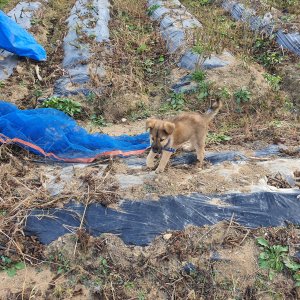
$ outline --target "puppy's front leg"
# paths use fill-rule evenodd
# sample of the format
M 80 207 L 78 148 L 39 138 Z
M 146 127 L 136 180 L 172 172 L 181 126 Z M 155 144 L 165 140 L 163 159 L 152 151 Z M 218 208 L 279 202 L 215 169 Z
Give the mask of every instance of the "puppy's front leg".
M 166 151 L 162 151 L 162 155 L 159 165 L 156 170 L 156 171 L 154 172 L 159 173 L 163 172 L 172 154 L 172 152 Z
M 154 168 L 155 165 L 154 160 L 154 159 L 156 155 L 156 153 L 154 153 L 151 149 L 147 157 L 146 162 L 146 166 L 149 168 Z

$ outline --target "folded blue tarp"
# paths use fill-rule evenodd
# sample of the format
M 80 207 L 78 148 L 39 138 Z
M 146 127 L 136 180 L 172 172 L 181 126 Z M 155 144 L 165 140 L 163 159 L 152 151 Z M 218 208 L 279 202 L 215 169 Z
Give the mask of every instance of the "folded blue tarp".
M 76 162 L 89 163 L 101 156 L 120 155 L 125 156 L 141 154 L 149 147 L 149 134 L 145 133 L 135 136 L 122 135 L 113 137 L 105 134 L 90 134 L 84 129 L 76 124 L 74 120 L 62 112 L 58 110 L 50 108 L 44 108 L 24 110 L 20 110 L 13 104 L 2 101 L 0 101 L 0 143 L 11 143 L 16 144 L 34 153 L 53 159 L 68 162 Z
M 27 57 L 38 61 L 42 61 L 46 60 L 46 51 L 41 45 L 37 43 L 33 36 L 20 26 L 13 20 L 0 10 L 0 48 L 4 49 L 10 52 L 17 54 L 17 55 Z

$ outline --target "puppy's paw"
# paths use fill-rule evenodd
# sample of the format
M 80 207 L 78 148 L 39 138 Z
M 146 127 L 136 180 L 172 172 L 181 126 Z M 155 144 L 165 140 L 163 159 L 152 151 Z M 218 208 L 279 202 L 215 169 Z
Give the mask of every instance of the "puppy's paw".
M 155 167 L 155 163 L 152 161 L 148 161 L 150 162 L 146 162 L 146 167 L 149 169 L 153 169 Z
M 204 163 L 198 162 L 197 162 L 195 166 L 198 170 L 200 170 L 204 169 L 203 164 Z
M 155 171 L 156 174 L 163 173 L 164 171 L 164 169 L 159 167 L 157 167 Z

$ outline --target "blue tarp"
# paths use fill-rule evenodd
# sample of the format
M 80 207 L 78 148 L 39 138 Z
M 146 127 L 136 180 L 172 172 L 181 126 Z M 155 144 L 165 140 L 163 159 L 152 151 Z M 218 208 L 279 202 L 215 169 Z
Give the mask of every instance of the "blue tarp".
M 17 54 L 17 55 L 27 57 L 38 61 L 42 61 L 46 60 L 46 51 L 41 45 L 37 43 L 33 36 L 20 26 L 13 20 L 0 10 L 0 48 L 4 49 L 10 52 Z
M 50 108 L 44 108 L 24 110 L 20 110 L 13 104 L 2 101 L 0 101 L 0 143 L 14 143 L 37 154 L 53 159 L 71 162 L 90 162 L 102 155 L 121 155 L 126 156 L 140 154 L 149 147 L 149 134 L 145 133 L 135 136 L 131 136 L 125 135 L 112 137 L 104 134 L 89 134 L 86 130 L 81 127 L 71 118 L 62 112 L 58 110 Z
M 120 209 L 117 210 L 93 203 L 85 208 L 83 204 L 71 202 L 62 209 L 54 208 L 42 210 L 38 209 L 32 211 L 26 220 L 25 233 L 30 236 L 37 236 L 41 243 L 48 244 L 65 234 L 70 232 L 70 228 L 78 228 L 84 215 L 83 229 L 94 236 L 98 236 L 103 233 L 110 233 L 117 234 L 127 244 L 143 246 L 147 245 L 157 236 L 169 230 L 182 230 L 189 225 L 199 226 L 215 224 L 224 220 L 228 220 L 232 217 L 242 225 L 253 228 L 275 226 L 283 226 L 288 223 L 300 225 L 300 190 L 288 193 L 263 192 L 244 194 L 238 193 L 219 195 L 206 195 L 197 193 L 189 195 L 163 196 L 157 201 L 136 201 L 125 200 L 120 203 Z M 220 206 L 210 203 L 215 197 L 225 204 Z

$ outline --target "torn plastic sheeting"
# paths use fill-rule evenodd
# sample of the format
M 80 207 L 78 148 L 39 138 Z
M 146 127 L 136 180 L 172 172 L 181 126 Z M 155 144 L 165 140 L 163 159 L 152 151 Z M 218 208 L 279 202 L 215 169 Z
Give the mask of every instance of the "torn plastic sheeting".
M 178 67 L 188 70 L 194 70 L 199 64 L 200 58 L 201 58 L 199 54 L 193 53 L 190 48 L 188 40 L 190 36 L 195 28 L 201 28 L 202 24 L 188 12 L 186 8 L 178 0 L 172 0 L 167 3 L 159 0 L 148 0 L 148 8 L 151 12 L 151 19 L 160 22 L 160 31 L 164 40 L 165 40 L 168 53 L 175 54 L 177 51 L 180 56 L 178 63 Z M 206 59 L 202 66 L 205 69 L 210 69 L 223 67 L 229 64 L 231 60 L 223 60 L 213 55 L 211 58 Z M 182 49 L 186 50 L 182 56 Z M 158 6 L 154 9 L 155 4 Z M 153 11 L 150 9 L 153 8 Z
M 271 19 L 267 17 L 263 18 L 255 15 L 256 13 L 254 10 L 247 8 L 242 4 L 235 1 L 229 0 L 225 0 L 222 2 L 222 6 L 225 10 L 230 12 L 233 18 L 237 20 L 241 20 L 246 23 L 248 23 L 251 29 L 255 31 L 262 31 L 270 35 L 274 33 L 275 27 L 275 22 Z M 289 50 L 298 55 L 300 55 L 300 32 L 286 33 L 281 29 L 277 31 L 275 33 L 276 40 L 279 45 Z
M 179 67 L 182 68 L 189 70 L 193 70 L 198 66 L 200 61 L 201 61 L 201 55 L 193 52 L 192 50 L 187 50 L 183 55 L 180 60 L 178 64 Z M 212 55 L 203 62 L 202 67 L 202 68 L 207 70 L 217 68 L 224 67 L 230 64 L 230 60 L 232 56 L 232 55 L 227 52 L 224 52 L 229 59 L 228 61 L 220 59 L 219 57 Z
M 109 0 L 92 0 L 93 8 L 92 10 L 89 6 L 89 1 L 85 0 L 78 0 L 73 7 L 70 15 L 68 19 L 68 32 L 63 42 L 64 52 L 63 67 L 68 74 L 63 76 L 56 81 L 54 87 L 54 94 L 67 96 L 81 94 L 87 95 L 96 91 L 100 93 L 102 92 L 99 88 L 96 90 L 85 85 L 90 84 L 90 72 L 93 71 L 89 62 L 92 56 L 89 44 L 83 44 L 81 40 L 82 35 L 94 38 L 96 42 L 109 41 L 109 34 L 108 23 L 110 18 L 109 11 Z M 100 74 L 96 71 L 96 76 L 102 76 L 105 74 Z M 79 27 L 81 30 L 77 31 Z
M 103 134 L 90 134 L 84 129 L 76 124 L 74 120 L 59 110 L 47 108 L 20 110 L 14 105 L 6 102 L 0 101 L 0 143 L 14 143 L 36 154 L 44 156 L 52 159 L 70 162 L 79 162 L 86 163 L 91 162 L 101 156 L 116 155 L 120 155 L 124 156 L 141 154 L 149 147 L 149 134 L 145 133 L 135 136 L 131 136 L 125 135 L 113 137 Z
M 161 197 L 159 201 L 125 201 L 121 202 L 119 211 L 96 204 L 92 204 L 87 207 L 83 223 L 86 230 L 95 237 L 103 233 L 111 233 L 119 235 L 126 244 L 143 246 L 148 244 L 157 236 L 169 230 L 181 230 L 190 225 L 201 226 L 214 224 L 232 217 L 242 225 L 253 228 L 275 226 L 282 226 L 287 222 L 300 225 L 300 191 L 287 193 L 278 193 L 264 192 L 248 194 L 235 194 L 213 195 L 208 196 L 200 194 L 194 194 L 186 196 L 169 196 Z M 44 244 L 48 244 L 64 234 L 69 233 L 71 228 L 76 230 L 79 226 L 84 209 L 84 204 L 69 203 L 64 209 L 34 210 L 28 216 L 25 228 L 26 235 L 35 236 Z M 215 198 L 220 199 L 225 205 L 217 206 L 209 201 Z
M 20 56 L 28 57 L 38 61 L 42 61 L 46 60 L 46 52 L 42 46 L 38 44 L 32 35 L 30 34 L 13 20 L 1 11 L 0 12 L 0 48 L 4 49 L 12 53 L 14 53 Z

